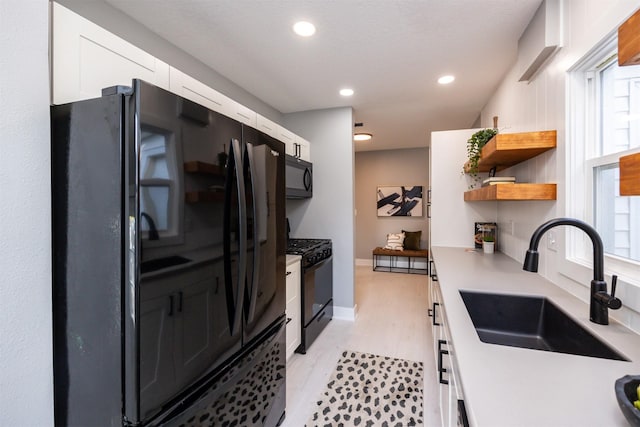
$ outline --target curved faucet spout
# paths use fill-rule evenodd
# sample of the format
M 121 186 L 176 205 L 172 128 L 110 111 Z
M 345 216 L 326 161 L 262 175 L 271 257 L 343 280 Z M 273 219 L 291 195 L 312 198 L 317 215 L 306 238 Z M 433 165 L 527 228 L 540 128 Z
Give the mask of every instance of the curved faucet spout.
M 590 225 L 585 222 L 571 218 L 557 218 L 548 221 L 537 228 L 534 232 L 531 238 L 529 248 L 525 257 L 525 263 L 523 269 L 528 271 L 537 272 L 538 264 L 538 249 L 539 242 L 545 232 L 554 227 L 562 225 L 569 225 L 574 226 L 582 230 L 590 237 L 593 248 L 593 264 L 594 280 L 604 281 L 604 270 L 603 263 L 604 253 L 602 240 L 596 230 Z
M 537 228 L 532 235 L 529 248 L 526 253 L 523 269 L 532 272 L 537 272 L 539 256 L 538 250 L 538 245 L 543 234 L 551 228 L 561 225 L 568 225 L 576 227 L 582 230 L 590 237 L 593 248 L 593 277 L 590 288 L 590 320 L 595 323 L 606 325 L 608 324 L 608 309 L 619 309 L 622 304 L 620 300 L 615 297 L 616 280 L 616 276 L 613 277 L 612 290 L 611 296 L 607 292 L 607 284 L 604 280 L 604 252 L 602 240 L 596 230 L 588 224 L 580 220 L 569 218 L 557 218 L 546 222 Z

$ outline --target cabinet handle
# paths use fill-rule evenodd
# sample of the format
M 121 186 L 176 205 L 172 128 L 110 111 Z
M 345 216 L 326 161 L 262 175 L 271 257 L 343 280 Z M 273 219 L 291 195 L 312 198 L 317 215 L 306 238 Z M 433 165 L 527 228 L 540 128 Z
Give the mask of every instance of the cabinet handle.
M 169 297 L 169 310 L 168 315 L 169 317 L 173 316 L 174 297 L 175 296 L 171 295 Z
M 464 400 L 458 400 L 458 425 L 464 427 L 469 427 L 469 423 L 468 419 L 464 402 Z
M 435 326 L 440 326 L 441 324 L 436 321 L 436 306 L 439 306 L 440 304 L 436 302 L 434 302 L 433 305 L 433 307 L 431 311 L 432 312 L 432 316 L 431 316 L 433 319 L 432 324 Z
M 434 315 L 433 309 L 429 308 L 428 311 L 428 317 L 433 317 Z
M 178 294 L 178 312 L 182 312 L 183 308 L 183 293 L 181 290 Z
M 447 373 L 447 369 L 442 367 L 443 363 L 443 359 L 442 356 L 446 354 L 447 355 L 450 353 L 446 350 L 442 350 L 442 345 L 446 345 L 447 344 L 446 340 L 438 340 L 438 367 L 439 379 L 439 383 L 442 384 L 448 385 L 449 383 L 447 379 L 446 381 L 443 377 L 443 373 Z

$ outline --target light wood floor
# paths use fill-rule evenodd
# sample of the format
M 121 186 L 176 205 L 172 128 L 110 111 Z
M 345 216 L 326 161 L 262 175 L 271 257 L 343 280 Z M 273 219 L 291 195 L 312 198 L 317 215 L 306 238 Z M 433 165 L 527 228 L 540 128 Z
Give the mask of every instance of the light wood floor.
M 358 314 L 355 322 L 333 319 L 304 355 L 294 354 L 287 364 L 287 406 L 284 427 L 302 427 L 313 412 L 316 400 L 320 397 L 343 351 L 350 350 L 423 362 L 425 379 L 424 390 L 424 426 L 435 427 L 440 425 L 435 364 L 432 350 L 430 320 L 427 316 L 428 279 L 426 275 L 374 272 L 367 266 L 357 266 L 356 271 L 356 303 L 358 307 Z

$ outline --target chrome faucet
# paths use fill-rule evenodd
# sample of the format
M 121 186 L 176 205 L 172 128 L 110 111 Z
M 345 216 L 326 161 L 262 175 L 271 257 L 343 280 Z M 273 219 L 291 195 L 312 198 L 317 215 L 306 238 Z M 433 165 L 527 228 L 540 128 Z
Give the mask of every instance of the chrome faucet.
M 604 280 L 604 253 L 602 240 L 596 230 L 588 224 L 582 221 L 570 218 L 557 218 L 544 223 L 535 230 L 531 238 L 529 248 L 526 253 L 523 269 L 527 271 L 534 272 L 538 272 L 538 264 L 539 254 L 537 250 L 540 239 L 545 232 L 554 227 L 561 225 L 569 225 L 574 226 L 584 231 L 591 238 L 593 249 L 593 277 L 590 288 L 590 320 L 595 323 L 605 325 L 609 324 L 608 317 L 608 309 L 619 309 L 622 305 L 621 300 L 615 297 L 617 281 L 617 275 L 612 275 L 612 291 L 610 296 L 607 292 L 607 284 Z
M 151 216 L 145 212 L 141 212 L 140 214 L 141 218 L 145 218 L 146 219 L 149 226 L 148 236 L 149 240 L 159 240 L 159 234 L 156 227 L 155 223 Z

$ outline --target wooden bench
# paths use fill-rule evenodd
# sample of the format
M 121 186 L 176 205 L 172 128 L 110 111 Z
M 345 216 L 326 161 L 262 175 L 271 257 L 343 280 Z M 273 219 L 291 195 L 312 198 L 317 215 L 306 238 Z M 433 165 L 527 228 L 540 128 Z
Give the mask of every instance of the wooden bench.
M 382 247 L 376 247 L 373 251 L 373 271 L 379 271 L 396 272 L 420 274 L 428 274 L 428 252 L 426 249 L 416 250 L 396 250 L 386 249 Z M 423 258 L 425 263 L 425 268 L 420 268 L 415 266 L 415 260 Z M 398 261 L 403 258 L 407 258 L 407 266 L 403 267 L 399 266 Z M 388 256 L 388 266 L 380 265 L 380 262 L 384 260 Z

